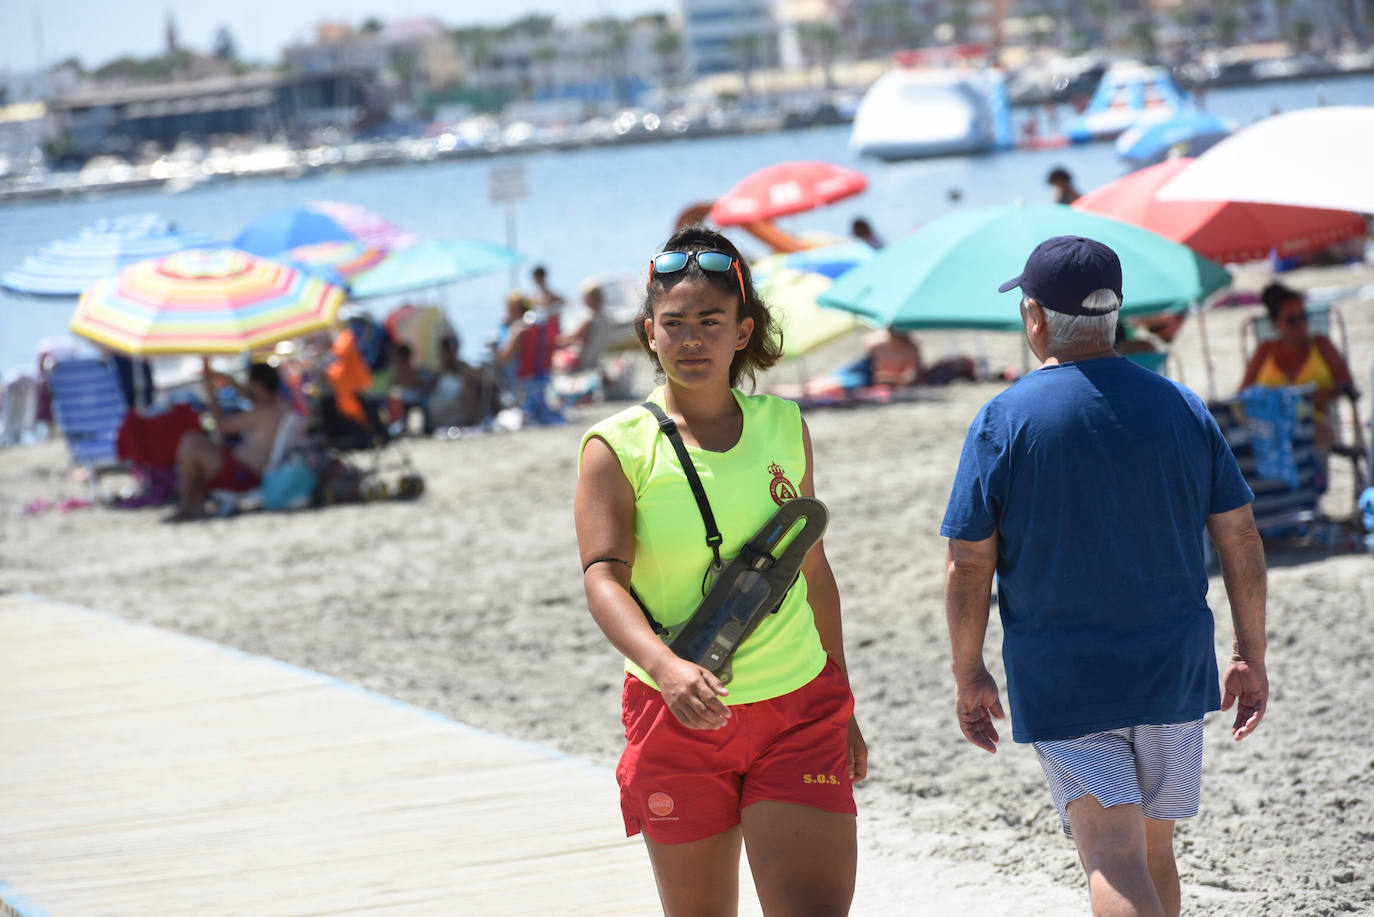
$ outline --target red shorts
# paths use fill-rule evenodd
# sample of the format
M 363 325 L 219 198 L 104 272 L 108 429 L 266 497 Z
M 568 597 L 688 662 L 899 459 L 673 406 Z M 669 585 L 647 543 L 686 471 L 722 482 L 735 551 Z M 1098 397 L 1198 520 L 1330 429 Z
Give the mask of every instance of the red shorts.
M 207 482 L 207 490 L 223 490 L 239 492 L 251 490 L 259 486 L 262 480 L 257 472 L 240 462 L 228 446 L 221 448 L 221 465 L 214 477 Z
M 683 843 L 713 836 L 738 825 L 743 807 L 766 800 L 800 804 L 838 813 L 857 814 L 847 762 L 847 725 L 855 707 L 852 693 L 838 666 L 829 659 L 821 673 L 800 689 L 766 701 L 731 706 L 728 724 L 717 730 L 694 730 L 683 726 L 667 708 L 659 692 L 627 674 L 621 710 L 628 743 L 616 770 L 627 837 L 643 832 L 656 843 Z

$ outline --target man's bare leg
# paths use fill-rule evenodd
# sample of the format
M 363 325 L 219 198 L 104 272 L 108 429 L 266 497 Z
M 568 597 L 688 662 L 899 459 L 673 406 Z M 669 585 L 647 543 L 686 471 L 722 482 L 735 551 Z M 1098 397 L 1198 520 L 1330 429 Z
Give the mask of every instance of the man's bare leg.
M 1145 818 L 1138 803 L 1104 807 L 1090 794 L 1068 804 L 1067 813 L 1083 867 L 1088 876 L 1091 906 L 1094 917 L 1167 917 L 1148 866 Z
M 1167 917 L 1179 917 L 1181 910 L 1181 889 L 1173 847 L 1174 821 L 1146 818 L 1145 823 L 1148 867 L 1155 888 Z
M 201 433 L 191 432 L 182 436 L 177 448 L 177 462 L 178 484 L 180 493 L 178 511 L 169 519 L 176 520 L 201 518 L 204 514 L 205 486 L 218 472 L 223 460 L 220 450 L 208 437 Z

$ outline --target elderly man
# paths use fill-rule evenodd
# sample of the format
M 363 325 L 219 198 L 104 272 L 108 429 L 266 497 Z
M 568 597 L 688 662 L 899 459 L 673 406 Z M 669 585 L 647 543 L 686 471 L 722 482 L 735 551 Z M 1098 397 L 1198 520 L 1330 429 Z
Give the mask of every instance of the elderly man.
M 1030 347 L 1043 365 L 984 406 L 969 429 L 941 532 L 949 539 L 945 593 L 959 724 L 968 742 L 994 753 L 999 736 L 992 719 L 1004 717 L 996 683 L 984 665 L 982 652 L 996 572 L 1014 742 L 1033 742 L 1066 834 L 1076 841 L 1095 915 L 1178 915 L 1181 894 L 1172 846 L 1174 820 L 1197 814 L 1204 713 L 1238 704 L 1232 735 L 1241 740 L 1258 727 L 1267 704 L 1264 555 L 1250 509 L 1252 495 L 1209 411 L 1190 390 L 1114 355 L 1112 347 L 1122 288 L 1121 265 L 1111 248 L 1089 239 L 1057 236 L 1033 250 L 1022 274 L 1000 287 L 1022 289 L 1021 315 Z M 1217 547 L 1233 620 L 1234 647 L 1219 694 L 1203 540 L 1204 527 Z

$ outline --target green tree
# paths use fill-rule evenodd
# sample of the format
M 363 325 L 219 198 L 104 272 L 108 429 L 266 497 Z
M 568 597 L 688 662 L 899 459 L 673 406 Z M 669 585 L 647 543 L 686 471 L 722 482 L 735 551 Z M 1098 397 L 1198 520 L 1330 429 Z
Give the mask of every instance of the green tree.
M 833 74 L 833 66 L 843 44 L 843 37 L 838 29 L 828 23 L 804 23 L 799 26 L 799 36 L 805 49 L 808 65 L 814 63 L 821 65 L 826 88 L 834 89 L 836 85 Z
M 472 91 L 475 107 L 486 112 L 493 109 L 487 79 L 494 39 L 493 31 L 485 27 L 473 26 L 451 30 L 450 35 L 458 49 L 463 63 L 463 87 Z
M 1242 18 L 1240 4 L 1241 0 L 1220 0 L 1214 22 L 1216 37 L 1223 45 L 1232 45 L 1238 42 L 1244 22 Z
M 1309 50 L 1312 37 L 1316 31 L 1316 27 L 1310 19 L 1304 17 L 1295 20 L 1291 25 L 1292 44 L 1299 50 Z
M 653 40 L 652 49 L 658 61 L 661 84 L 665 87 L 676 88 L 681 83 L 682 61 L 682 37 L 680 33 L 667 27 L 666 22 L 662 22 Z
M 1087 14 L 1094 30 L 1099 37 L 1100 44 L 1105 49 L 1111 49 L 1116 47 L 1117 43 L 1113 26 L 1117 13 L 1116 4 L 1108 0 L 1087 0 L 1086 6 Z
M 626 57 L 630 41 L 630 32 L 626 23 L 614 17 L 604 17 L 588 23 L 588 27 L 596 34 L 600 36 L 607 75 L 610 82 L 615 105 L 622 106 L 626 103 L 623 98 L 624 82 L 627 68 Z
M 762 42 L 759 36 L 753 33 L 745 33 L 727 40 L 727 48 L 736 61 L 742 84 L 743 95 L 747 103 L 753 103 L 754 93 L 752 77 L 760 62 Z
M 547 38 L 553 35 L 555 31 L 555 20 L 553 16 L 541 14 L 530 14 L 512 22 L 501 30 L 508 36 L 522 36 L 537 39 Z
M 1128 34 L 1130 43 L 1138 52 L 1147 57 L 1154 57 L 1157 52 L 1157 45 L 1154 24 L 1147 18 L 1140 18 L 1132 22 Z
M 380 33 L 383 29 L 384 25 L 380 19 L 374 16 L 369 16 L 363 22 L 359 30 L 363 34 L 372 35 Z
M 911 4 L 908 0 L 893 0 L 886 6 L 890 33 L 896 42 L 890 47 L 898 49 L 910 49 L 920 46 L 921 31 L 918 27 Z
M 969 0 L 952 0 L 949 20 L 954 32 L 955 41 L 959 43 L 966 43 L 969 39 L 969 30 L 972 20 Z
M 220 25 L 215 32 L 212 44 L 212 56 L 222 61 L 227 62 L 237 59 L 238 55 L 237 46 L 231 31 L 227 25 Z
M 559 56 L 557 49 L 552 44 L 543 44 L 536 49 L 533 55 L 537 70 L 539 83 L 546 94 L 552 96 L 556 95 L 555 63 Z

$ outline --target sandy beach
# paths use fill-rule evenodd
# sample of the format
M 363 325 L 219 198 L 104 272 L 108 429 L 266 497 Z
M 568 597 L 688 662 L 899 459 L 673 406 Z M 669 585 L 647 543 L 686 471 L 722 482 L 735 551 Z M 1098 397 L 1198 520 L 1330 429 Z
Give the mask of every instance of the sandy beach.
M 161 510 L 117 511 L 99 508 L 21 516 L 29 499 L 84 495 L 60 442 L 0 451 L 0 590 L 31 592 L 182 631 L 321 671 L 480 727 L 541 743 L 609 767 L 619 753 L 620 662 L 585 610 L 571 515 L 577 445 L 584 428 L 621 405 L 579 407 L 568 426 L 405 445 L 429 486 L 421 501 L 344 506 L 289 514 L 253 514 L 181 526 L 161 525 Z M 907 404 L 807 413 L 815 445 L 817 492 L 833 512 L 826 547 L 841 587 L 851 677 L 871 754 L 870 777 L 857 791 L 865 852 L 855 913 L 919 913 L 923 886 L 963 889 L 973 913 L 1086 913 L 1087 895 L 1072 843 L 1063 837 L 1034 754 L 1008 738 L 994 757 L 965 744 L 954 721 L 942 598 L 944 542 L 937 534 L 964 432 L 977 408 L 1000 389 L 1000 383 L 954 384 Z M 1227 714 L 1208 717 L 1202 814 L 1177 829 L 1186 914 L 1374 914 L 1374 737 L 1363 720 L 1374 672 L 1374 556 L 1292 545 L 1271 551 L 1268 629 L 1273 700 L 1261 730 L 1241 744 L 1230 740 Z M 1233 392 L 1241 374 L 1240 327 L 1258 308 L 1215 310 L 1206 316 L 1219 396 Z M 1367 391 L 1374 345 L 1374 301 L 1343 303 L 1357 381 Z M 1198 322 L 1190 319 L 1172 349 L 1171 374 L 1207 394 Z M 1360 287 L 1374 282 L 1374 270 L 1327 269 L 1290 274 L 1293 285 Z M 1333 485 L 1323 504 L 1332 516 L 1348 516 L 1352 500 L 1348 464 L 1333 463 Z M 1230 618 L 1219 574 L 1213 573 L 1211 594 L 1219 658 L 1229 650 Z M 1012 334 L 983 337 L 992 366 L 1021 366 L 1021 340 Z M 974 346 L 972 334 L 920 335 L 927 359 Z M 851 338 L 806 361 L 812 371 L 832 365 L 856 346 Z M 1002 683 L 996 616 L 988 641 L 989 666 Z M 765 382 L 796 381 L 786 365 Z M 1259 274 L 1242 276 L 1241 289 L 1258 289 Z

